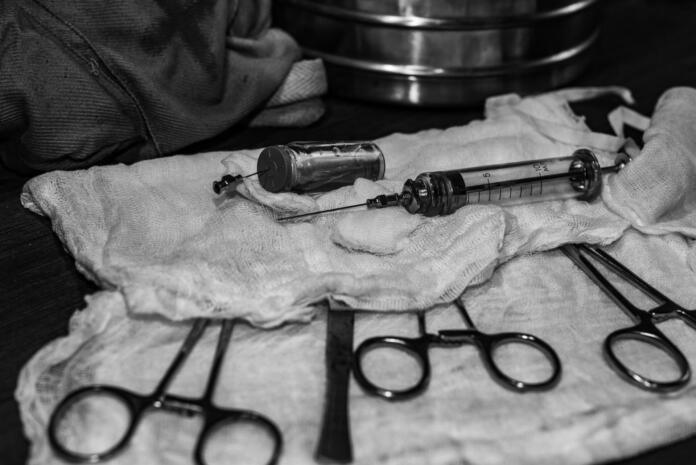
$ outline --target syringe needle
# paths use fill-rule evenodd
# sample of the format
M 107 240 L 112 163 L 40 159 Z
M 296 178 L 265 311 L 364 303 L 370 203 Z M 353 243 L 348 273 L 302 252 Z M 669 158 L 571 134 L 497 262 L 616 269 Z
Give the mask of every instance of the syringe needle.
M 269 168 L 262 170 L 252 173 L 248 175 L 243 176 L 243 178 L 248 178 L 255 175 L 259 175 L 264 173 L 270 171 L 270 168 Z
M 403 201 L 410 202 L 410 196 L 404 196 L 404 194 L 382 194 L 373 198 L 367 199 L 366 202 L 352 205 L 345 206 L 324 210 L 287 217 L 279 218 L 278 221 L 292 219 L 314 215 L 332 212 L 364 206 L 366 206 L 370 209 L 378 209 L 400 205 Z
M 282 221 L 292 219 L 327 213 L 358 207 L 365 206 L 367 205 L 367 202 L 363 202 L 363 203 L 340 207 L 302 214 L 285 217 L 279 218 L 278 217 L 277 221 Z

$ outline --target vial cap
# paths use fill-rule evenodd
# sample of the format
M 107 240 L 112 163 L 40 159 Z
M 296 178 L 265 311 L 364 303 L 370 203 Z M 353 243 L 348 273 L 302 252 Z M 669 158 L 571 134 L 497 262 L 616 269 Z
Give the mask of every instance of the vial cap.
M 279 145 L 265 148 L 261 153 L 257 162 L 257 170 L 259 173 L 259 180 L 262 187 L 269 192 L 275 192 L 290 191 L 293 186 L 293 179 L 292 173 L 293 159 L 287 146 Z

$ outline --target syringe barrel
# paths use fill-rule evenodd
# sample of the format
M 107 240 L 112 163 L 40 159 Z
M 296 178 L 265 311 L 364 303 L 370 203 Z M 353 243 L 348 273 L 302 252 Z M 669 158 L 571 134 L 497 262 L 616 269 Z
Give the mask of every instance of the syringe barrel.
M 579 149 L 570 156 L 454 170 L 422 173 L 413 180 L 409 179 L 405 184 L 402 193 L 402 203 L 409 212 L 432 216 L 447 215 L 466 205 L 477 204 L 499 204 L 503 205 L 572 198 L 589 201 L 597 197 L 601 190 L 601 168 L 595 155 L 589 149 Z

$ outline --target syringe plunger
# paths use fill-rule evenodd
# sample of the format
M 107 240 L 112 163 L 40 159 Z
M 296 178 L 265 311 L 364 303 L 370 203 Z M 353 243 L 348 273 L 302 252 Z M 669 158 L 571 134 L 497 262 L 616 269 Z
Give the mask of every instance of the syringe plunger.
M 601 190 L 601 168 L 597 159 L 589 149 L 579 149 L 570 156 L 479 167 L 456 170 L 422 173 L 414 179 L 407 180 L 400 196 L 402 205 L 411 213 L 418 213 L 427 216 L 447 215 L 466 205 L 491 203 L 498 204 L 507 204 L 568 198 L 576 198 L 589 201 L 595 198 Z

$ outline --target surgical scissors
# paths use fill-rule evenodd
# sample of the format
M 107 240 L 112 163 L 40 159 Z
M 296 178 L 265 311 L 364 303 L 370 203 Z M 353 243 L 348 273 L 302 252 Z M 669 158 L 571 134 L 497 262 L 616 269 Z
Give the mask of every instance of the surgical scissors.
M 516 332 L 509 332 L 489 334 L 477 330 L 459 297 L 454 302 L 469 329 L 442 330 L 434 334 L 426 332 L 425 313 L 422 311 L 417 313 L 420 336 L 416 338 L 409 338 L 394 336 L 387 336 L 368 338 L 359 345 L 355 352 L 354 363 L 354 371 L 357 382 L 369 393 L 391 400 L 402 400 L 424 392 L 430 380 L 431 368 L 428 352 L 431 345 L 457 347 L 467 343 L 473 343 L 478 349 L 482 360 L 492 377 L 505 387 L 522 392 L 552 388 L 561 376 L 561 366 L 559 358 L 550 345 L 533 335 Z M 371 351 L 379 350 L 379 348 L 390 348 L 404 351 L 414 356 L 421 368 L 421 377 L 412 385 L 402 389 L 391 389 L 375 384 L 366 377 L 362 364 L 364 357 Z M 539 382 L 525 382 L 507 375 L 497 364 L 494 357 L 494 351 L 503 345 L 512 343 L 529 345 L 543 354 L 550 363 L 552 372 L 547 379 Z
M 687 384 L 691 376 L 690 366 L 682 352 L 654 324 L 673 318 L 680 318 L 696 330 L 696 310 L 688 310 L 672 301 L 607 253 L 595 247 L 584 244 L 564 245 L 561 250 L 637 323 L 633 326 L 617 330 L 609 334 L 604 341 L 603 349 L 610 365 L 622 376 L 630 382 L 646 390 L 661 392 L 676 390 Z M 665 352 L 677 365 L 679 374 L 676 378 L 668 381 L 659 381 L 643 376 L 626 365 L 615 352 L 615 347 L 621 340 L 633 340 L 649 344 Z M 640 309 L 628 300 L 592 263 L 589 257 L 606 266 L 616 274 L 659 304 L 648 310 Z
M 282 448 L 282 436 L 277 426 L 265 416 L 250 410 L 218 408 L 212 399 L 220 372 L 221 364 L 228 346 L 236 320 L 223 320 L 210 372 L 203 395 L 199 398 L 191 398 L 165 393 L 168 387 L 177 372 L 199 340 L 210 320 L 206 319 L 196 319 L 180 349 L 152 394 L 142 395 L 116 386 L 106 385 L 89 385 L 72 392 L 60 402 L 51 417 L 48 430 L 50 443 L 55 452 L 63 458 L 73 462 L 85 462 L 94 463 L 111 458 L 121 452 L 129 442 L 145 412 L 150 409 L 158 409 L 186 416 L 201 415 L 204 421 L 194 449 L 194 459 L 197 465 L 205 465 L 204 453 L 207 442 L 214 431 L 227 424 L 243 422 L 257 425 L 269 435 L 273 443 L 270 457 L 266 464 L 271 465 L 276 464 Z M 128 410 L 130 421 L 121 436 L 103 450 L 98 452 L 84 452 L 73 450 L 59 439 L 59 427 L 72 408 L 87 397 L 109 396 L 122 403 Z

